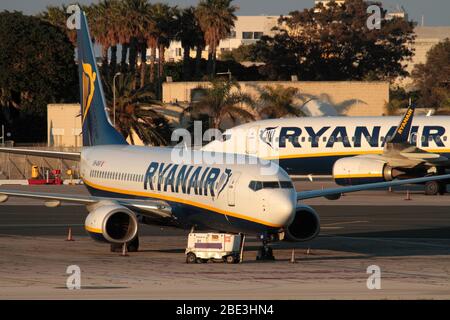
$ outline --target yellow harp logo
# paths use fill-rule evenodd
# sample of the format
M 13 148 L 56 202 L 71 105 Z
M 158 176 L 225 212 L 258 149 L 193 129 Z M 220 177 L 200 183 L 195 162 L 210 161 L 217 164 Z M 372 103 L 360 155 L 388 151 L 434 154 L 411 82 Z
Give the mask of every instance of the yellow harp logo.
M 83 112 L 83 122 L 85 121 L 86 117 L 91 105 L 95 89 L 95 86 L 96 74 L 93 70 L 91 65 L 83 63 L 82 86 L 83 86 L 82 90 L 83 94 L 82 108 Z

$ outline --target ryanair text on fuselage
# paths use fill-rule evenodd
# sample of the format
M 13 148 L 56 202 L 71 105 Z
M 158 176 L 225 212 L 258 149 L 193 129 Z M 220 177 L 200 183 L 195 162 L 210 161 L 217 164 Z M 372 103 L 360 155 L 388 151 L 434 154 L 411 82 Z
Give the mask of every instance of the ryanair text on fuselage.
M 215 167 L 202 166 L 184 165 L 169 163 L 152 162 L 148 167 L 145 173 L 144 184 L 144 190 L 171 192 L 177 193 L 201 195 L 206 196 L 217 197 L 224 189 L 228 183 L 233 171 L 227 168 L 223 169 Z
M 361 147 L 363 139 L 372 147 L 384 147 L 388 137 L 392 137 L 398 127 L 392 126 L 384 135 L 381 131 L 381 126 L 375 126 L 370 129 L 364 126 L 358 126 L 351 132 L 344 126 L 337 126 L 333 128 L 329 126 L 325 126 L 317 130 L 318 129 L 308 126 L 303 127 L 281 127 L 277 144 L 275 140 L 274 127 L 267 128 L 260 131 L 260 139 L 267 144 L 272 147 L 276 145 L 280 148 L 286 148 L 289 144 L 296 148 L 300 148 L 305 144 L 313 148 L 325 145 L 326 148 L 333 148 L 337 142 L 348 148 L 357 147 Z M 417 136 L 421 132 L 421 139 L 417 139 L 416 144 L 421 147 L 429 147 L 432 141 L 439 147 L 445 147 L 441 137 L 445 135 L 445 127 L 439 126 L 424 126 L 420 128 L 414 125 L 411 129 L 411 136 Z

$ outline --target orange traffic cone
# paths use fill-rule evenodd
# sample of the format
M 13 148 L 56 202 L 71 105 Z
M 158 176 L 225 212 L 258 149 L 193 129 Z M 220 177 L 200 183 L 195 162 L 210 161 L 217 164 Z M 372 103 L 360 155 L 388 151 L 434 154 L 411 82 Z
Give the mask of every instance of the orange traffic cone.
M 72 234 L 72 230 L 71 227 L 69 227 L 68 232 L 67 238 L 66 241 L 74 241 Z

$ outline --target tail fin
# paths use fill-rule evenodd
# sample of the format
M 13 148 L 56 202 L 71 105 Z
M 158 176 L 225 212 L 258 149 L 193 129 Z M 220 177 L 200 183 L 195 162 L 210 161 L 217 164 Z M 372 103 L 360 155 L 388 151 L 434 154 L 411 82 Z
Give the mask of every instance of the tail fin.
M 409 106 L 398 126 L 392 139 L 388 142 L 393 143 L 406 143 L 408 142 L 413 120 L 415 108 L 415 105 L 411 103 L 411 99 L 410 98 Z
M 86 17 L 84 12 L 80 10 L 80 27 L 77 31 L 77 42 L 79 70 L 80 94 L 82 122 L 83 146 L 107 145 L 120 144 L 127 144 L 124 138 L 112 125 L 106 110 L 106 105 L 100 77 L 97 67 Z

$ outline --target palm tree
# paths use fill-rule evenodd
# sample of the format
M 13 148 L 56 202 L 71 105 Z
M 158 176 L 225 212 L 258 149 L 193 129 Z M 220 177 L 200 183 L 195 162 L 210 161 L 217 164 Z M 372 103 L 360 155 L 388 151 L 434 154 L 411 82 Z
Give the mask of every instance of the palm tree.
M 151 9 L 151 4 L 149 4 L 147 0 L 122 0 L 122 7 L 121 5 L 122 17 L 121 22 L 119 27 L 124 28 L 125 31 L 122 36 L 129 46 L 129 64 L 132 71 L 136 70 L 137 55 L 141 54 L 141 68 L 145 68 L 146 52 L 146 48 L 144 48 L 146 40 L 146 33 L 149 26 L 149 13 Z
M 198 102 L 194 102 L 182 112 L 180 117 L 183 118 L 190 112 L 191 117 L 200 118 L 205 115 L 209 116 L 211 128 L 220 129 L 222 122 L 226 119 L 230 119 L 234 122 L 238 121 L 244 121 L 246 122 L 255 120 L 256 118 L 254 107 L 250 97 L 240 91 L 240 86 L 237 82 L 219 79 L 216 79 L 212 81 L 210 88 L 204 89 L 204 95 Z
M 199 24 L 204 34 L 205 42 L 208 47 L 208 72 L 212 77 L 215 73 L 216 63 L 217 47 L 222 39 L 228 37 L 234 25 L 235 20 L 237 19 L 234 13 L 238 7 L 231 5 L 233 0 L 201 0 L 198 5 L 196 11 L 196 16 L 199 22 Z
M 175 38 L 177 21 L 178 9 L 176 6 L 172 7 L 166 4 L 161 3 L 157 3 L 152 6 L 152 17 L 156 23 L 157 41 L 158 48 L 159 52 L 159 64 L 158 75 L 161 80 L 164 73 L 165 54 L 165 50 L 169 47 L 171 41 Z
M 116 128 L 121 132 L 124 137 L 128 137 L 133 145 L 134 144 L 133 133 L 136 133 L 139 138 L 146 144 L 157 145 L 166 145 L 170 141 L 171 129 L 165 116 L 154 108 L 161 104 L 156 101 L 152 92 L 146 87 L 135 89 L 135 80 L 133 74 L 127 74 L 118 78 L 116 88 L 116 95 L 115 116 Z M 111 81 L 105 81 L 105 94 L 107 98 L 107 104 L 111 114 L 113 112 L 113 104 L 112 97 L 113 97 Z
M 91 5 L 88 9 L 88 16 L 91 21 L 90 25 L 92 34 L 96 42 L 102 46 L 102 66 L 106 75 L 110 71 L 115 72 L 117 60 L 117 44 L 119 44 L 121 39 L 120 34 L 120 24 L 117 20 L 120 15 L 120 2 L 117 0 L 103 0 L 96 4 Z M 111 49 L 111 65 L 109 65 L 108 56 L 109 49 Z
M 260 114 L 261 114 L 268 118 L 279 118 L 289 116 L 305 116 L 305 113 L 298 107 L 294 105 L 294 99 L 298 93 L 298 89 L 293 87 L 285 87 L 281 85 L 277 85 L 275 86 L 266 86 L 261 89 L 257 89 L 260 91 L 260 95 L 258 103 L 258 107 Z
M 197 19 L 195 15 L 195 8 L 192 6 L 179 11 L 178 20 L 176 39 L 180 41 L 183 49 L 183 80 L 187 81 L 191 79 L 191 72 L 190 51 L 195 48 L 200 49 L 196 53 L 200 52 L 200 56 L 196 58 L 201 58 L 201 53 L 205 45 L 204 39 L 204 35 L 200 27 Z

